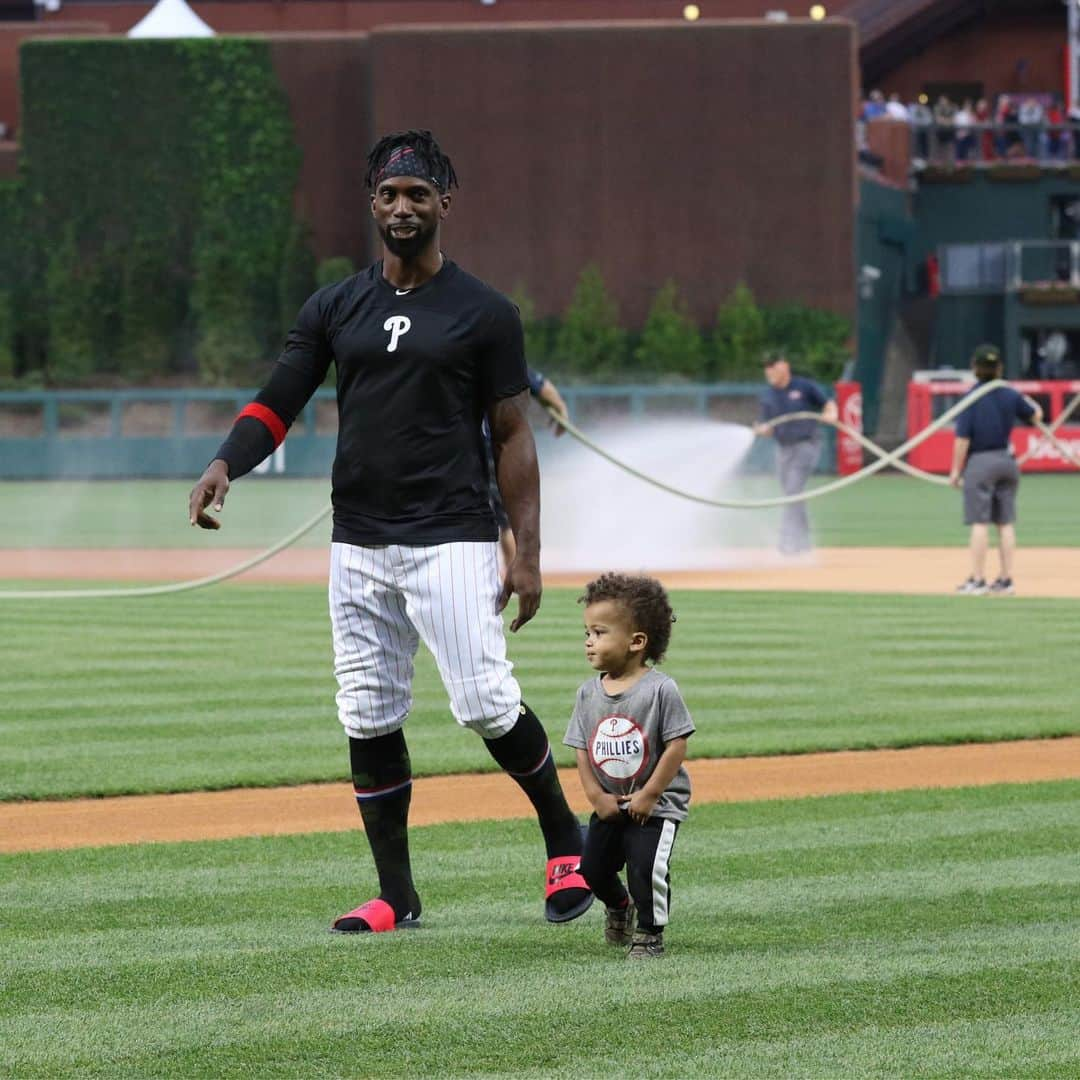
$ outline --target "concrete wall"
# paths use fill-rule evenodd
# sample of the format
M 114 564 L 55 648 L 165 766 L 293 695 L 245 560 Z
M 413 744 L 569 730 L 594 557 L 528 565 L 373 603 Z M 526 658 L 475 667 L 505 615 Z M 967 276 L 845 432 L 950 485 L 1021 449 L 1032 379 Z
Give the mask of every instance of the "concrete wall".
M 582 266 L 598 263 L 629 324 L 641 324 L 655 290 L 668 278 L 675 279 L 698 321 L 710 324 L 720 302 L 742 278 L 764 302 L 798 301 L 850 314 L 853 308 L 853 210 L 855 199 L 851 105 L 855 72 L 853 27 L 845 23 L 714 23 L 617 26 L 577 25 L 471 29 L 430 27 L 376 31 L 371 37 L 375 132 L 414 126 L 431 127 L 453 159 L 463 183 L 444 230 L 444 247 L 471 270 L 506 291 L 523 283 L 542 315 L 564 311 Z

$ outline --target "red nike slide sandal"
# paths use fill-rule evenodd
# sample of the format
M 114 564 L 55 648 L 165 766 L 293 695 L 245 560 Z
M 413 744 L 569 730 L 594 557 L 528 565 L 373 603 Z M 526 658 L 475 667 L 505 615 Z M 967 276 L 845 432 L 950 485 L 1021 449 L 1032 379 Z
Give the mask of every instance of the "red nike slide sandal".
M 545 905 L 545 918 L 550 922 L 557 923 L 568 922 L 584 914 L 593 903 L 594 897 L 587 883 L 579 871 L 581 856 L 577 855 L 548 859 L 546 870 Z M 574 889 L 582 893 L 581 899 L 566 910 L 560 910 L 551 903 L 553 895 Z
M 378 933 L 391 931 L 397 929 L 414 929 L 420 927 L 419 919 L 412 918 L 411 914 L 400 920 L 396 920 L 393 908 L 385 900 L 373 899 L 337 918 L 331 926 L 331 932 L 342 933 Z

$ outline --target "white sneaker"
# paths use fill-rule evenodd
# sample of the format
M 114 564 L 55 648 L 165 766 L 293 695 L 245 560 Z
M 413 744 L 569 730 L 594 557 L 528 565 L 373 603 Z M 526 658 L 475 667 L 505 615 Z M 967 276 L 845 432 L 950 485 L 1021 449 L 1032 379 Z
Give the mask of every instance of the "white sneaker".
M 1003 596 L 1010 596 L 1015 595 L 1015 587 L 1012 579 L 999 577 L 987 587 L 990 595 Z
M 960 595 L 985 595 L 988 591 L 988 587 L 985 579 L 977 579 L 970 577 L 956 588 L 956 593 Z

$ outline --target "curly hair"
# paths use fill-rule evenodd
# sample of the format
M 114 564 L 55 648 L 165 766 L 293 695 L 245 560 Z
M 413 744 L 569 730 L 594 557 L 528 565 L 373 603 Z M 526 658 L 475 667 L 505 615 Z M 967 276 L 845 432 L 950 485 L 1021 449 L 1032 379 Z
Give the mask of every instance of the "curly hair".
M 380 173 L 395 150 L 404 147 L 410 148 L 427 170 L 431 180 L 440 191 L 445 192 L 452 186 L 457 186 L 457 177 L 450 159 L 443 151 L 430 131 L 411 129 L 389 134 L 379 139 L 368 155 L 365 181 L 367 188 L 374 188 L 378 181 Z
M 670 641 L 672 624 L 676 621 L 666 592 L 661 583 L 654 578 L 613 573 L 606 573 L 587 584 L 583 594 L 577 601 L 587 606 L 607 600 L 624 607 L 629 614 L 633 629 L 644 633 L 647 638 L 645 659 L 657 664 L 663 661 Z

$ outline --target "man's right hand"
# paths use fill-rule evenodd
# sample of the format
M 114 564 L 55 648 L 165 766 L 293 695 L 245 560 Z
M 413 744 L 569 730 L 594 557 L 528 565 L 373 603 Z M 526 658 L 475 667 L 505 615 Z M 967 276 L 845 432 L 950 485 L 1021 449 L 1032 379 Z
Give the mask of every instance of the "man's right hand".
M 542 582 L 538 556 L 532 558 L 526 557 L 519 551 L 508 568 L 497 604 L 497 610 L 502 613 L 513 594 L 518 595 L 518 613 L 511 623 L 510 630 L 515 633 L 531 619 L 539 608 L 542 591 Z
M 205 512 L 208 506 L 219 512 L 223 509 L 224 500 L 230 485 L 226 462 L 220 459 L 215 459 L 208 466 L 191 492 L 189 498 L 189 524 L 205 529 L 216 530 L 221 527 L 220 521 Z

